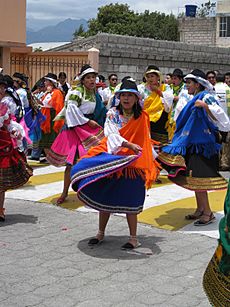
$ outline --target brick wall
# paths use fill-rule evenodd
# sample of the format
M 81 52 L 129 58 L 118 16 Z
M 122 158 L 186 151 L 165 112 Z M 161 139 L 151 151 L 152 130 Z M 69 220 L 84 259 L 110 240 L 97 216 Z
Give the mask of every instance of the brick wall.
M 54 49 L 57 51 L 73 51 L 95 47 L 100 50 L 99 61 L 99 73 L 107 77 L 110 73 L 114 72 L 118 73 L 119 79 L 127 75 L 131 75 L 135 80 L 140 81 L 142 80 L 143 73 L 148 65 L 153 64 L 157 65 L 164 74 L 172 72 L 174 68 L 181 68 L 186 73 L 195 68 L 201 69 L 205 71 L 212 69 L 222 72 L 230 71 L 230 54 L 228 48 L 221 48 L 202 45 L 193 45 L 181 42 L 164 41 L 152 39 L 100 33 L 93 37 L 73 41 L 73 42 L 66 47 L 62 46 Z
M 180 42 L 199 45 L 215 46 L 216 44 L 216 18 L 214 17 L 202 18 L 195 17 L 197 18 L 186 17 L 184 18 L 178 18 L 179 24 Z

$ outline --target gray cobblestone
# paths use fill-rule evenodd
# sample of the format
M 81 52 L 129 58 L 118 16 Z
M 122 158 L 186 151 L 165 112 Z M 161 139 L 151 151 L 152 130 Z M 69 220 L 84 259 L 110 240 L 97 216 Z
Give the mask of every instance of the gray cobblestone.
M 139 224 L 139 239 L 142 243 L 141 247 L 135 251 L 126 252 L 120 249 L 121 245 L 127 241 L 127 229 L 126 220 L 119 216 L 112 216 L 103 244 L 95 248 L 89 248 L 87 242 L 97 231 L 97 214 L 86 214 L 70 211 L 53 206 L 16 200 L 6 200 L 7 221 L 1 225 L 0 234 L 0 284 L 1 290 L 0 307 L 51 306 L 59 307 L 86 306 L 101 307 L 120 306 L 125 307 L 162 306 L 166 307 L 181 306 L 210 306 L 202 288 L 202 276 L 216 246 L 216 240 L 198 235 L 187 235 L 176 232 L 170 232 Z

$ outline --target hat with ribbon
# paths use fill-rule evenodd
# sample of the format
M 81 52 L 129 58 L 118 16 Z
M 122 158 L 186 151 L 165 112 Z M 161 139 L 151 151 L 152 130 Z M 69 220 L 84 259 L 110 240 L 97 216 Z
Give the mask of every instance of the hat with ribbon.
M 121 85 L 119 90 L 117 91 L 116 91 L 115 95 L 118 99 L 119 98 L 121 93 L 126 93 L 126 92 L 135 94 L 138 98 L 140 102 L 142 99 L 140 92 L 138 90 L 136 83 L 130 80 L 127 80 L 127 79 L 123 81 Z
M 191 71 L 191 73 L 187 74 L 184 78 L 185 81 L 189 79 L 194 80 L 200 84 L 207 90 L 211 92 L 215 91 L 214 90 L 213 86 L 206 78 L 206 76 L 204 72 L 198 69 L 194 69 L 196 70 Z
M 51 81 L 54 85 L 55 86 L 59 85 L 58 84 L 57 77 L 57 75 L 52 73 L 48 73 L 48 74 L 44 76 L 44 79 Z
M 162 75 L 158 67 L 154 65 L 149 65 L 146 70 L 144 76 L 147 77 L 147 75 L 153 73 L 159 76 L 160 80 L 160 84 L 162 81 Z
M 88 64 L 84 65 L 81 69 L 80 74 L 78 76 L 79 80 L 81 80 L 88 74 L 92 73 L 96 75 L 99 74 Z

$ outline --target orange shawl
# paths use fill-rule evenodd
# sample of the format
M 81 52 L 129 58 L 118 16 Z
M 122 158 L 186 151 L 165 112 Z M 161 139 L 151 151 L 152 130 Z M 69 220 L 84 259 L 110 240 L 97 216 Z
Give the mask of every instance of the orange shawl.
M 52 97 L 49 103 L 56 112 L 55 113 L 56 115 L 63 109 L 64 105 L 64 97 L 60 90 L 54 88 L 52 93 Z M 51 132 L 51 119 L 50 108 L 47 108 L 45 107 L 41 109 L 42 114 L 46 117 L 46 119 L 41 125 L 41 127 L 42 131 L 46 134 Z M 53 129 L 57 134 L 59 132 L 62 127 L 64 123 L 64 121 L 62 120 L 55 121 Z M 46 97 L 44 96 L 42 100 Z
M 152 143 L 150 137 L 150 123 L 148 114 L 144 110 L 138 119 L 132 118 L 126 125 L 119 130 L 121 136 L 131 143 L 138 144 L 142 149 L 142 153 L 140 157 L 131 164 L 128 168 L 135 168 L 140 170 L 145 173 L 145 184 L 147 188 L 150 188 L 152 184 L 156 179 L 159 173 L 159 165 L 154 159 L 152 152 Z M 81 158 L 88 158 L 99 154 L 103 152 L 107 152 L 107 137 L 104 137 L 98 146 L 91 148 L 86 155 Z M 116 155 L 133 155 L 134 153 L 133 151 L 127 148 L 122 148 Z

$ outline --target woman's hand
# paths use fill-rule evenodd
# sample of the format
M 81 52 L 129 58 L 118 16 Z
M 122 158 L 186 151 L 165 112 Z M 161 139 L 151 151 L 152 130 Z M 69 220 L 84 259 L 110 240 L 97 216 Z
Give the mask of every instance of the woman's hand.
M 135 154 L 140 154 L 138 153 L 142 152 L 142 148 L 138 145 L 130 142 L 123 142 L 122 146 L 127 148 L 133 151 L 134 151 Z
M 99 128 L 100 126 L 97 122 L 93 120 L 89 120 L 88 123 L 91 128 Z
M 196 107 L 205 108 L 205 110 L 207 105 L 204 101 L 200 100 L 196 100 L 195 105 Z

